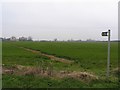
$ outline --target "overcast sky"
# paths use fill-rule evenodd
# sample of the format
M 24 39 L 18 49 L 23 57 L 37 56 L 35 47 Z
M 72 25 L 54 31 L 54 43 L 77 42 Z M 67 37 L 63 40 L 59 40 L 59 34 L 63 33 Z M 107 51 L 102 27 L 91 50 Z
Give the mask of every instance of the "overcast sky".
M 54 38 L 58 38 L 58 40 L 78 39 L 86 40 L 87 39 L 103 40 L 107 40 L 107 37 L 102 37 L 101 34 L 102 31 L 106 31 L 110 28 L 112 30 L 111 35 L 111 39 L 114 40 L 118 39 L 118 1 L 120 0 L 3 0 L 1 4 L 0 5 L 0 27 L 2 30 L 2 34 L 0 34 L 0 36 L 6 37 L 15 36 L 17 37 L 22 36 L 27 36 L 25 37 L 31 36 L 35 39 L 43 40 L 53 40 Z

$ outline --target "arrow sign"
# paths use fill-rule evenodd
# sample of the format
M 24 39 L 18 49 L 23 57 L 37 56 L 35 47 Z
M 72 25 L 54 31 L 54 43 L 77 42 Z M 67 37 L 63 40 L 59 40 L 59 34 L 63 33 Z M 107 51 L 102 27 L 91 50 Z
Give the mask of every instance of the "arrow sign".
M 109 32 L 102 32 L 102 36 L 108 36 L 107 33 Z

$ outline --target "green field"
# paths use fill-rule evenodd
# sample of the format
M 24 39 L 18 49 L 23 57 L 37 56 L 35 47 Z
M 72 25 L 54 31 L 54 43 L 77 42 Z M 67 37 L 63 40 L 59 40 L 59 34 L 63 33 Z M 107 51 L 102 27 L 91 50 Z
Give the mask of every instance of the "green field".
M 118 86 L 118 73 L 116 69 L 118 68 L 118 43 L 116 42 L 111 42 L 111 56 L 110 77 L 108 81 L 106 78 L 106 74 L 107 54 L 107 42 L 3 42 L 2 45 L 2 50 L 3 48 L 2 54 L 2 58 L 3 68 L 12 70 L 16 70 L 16 72 L 12 74 L 8 72 L 7 73 L 3 73 L 3 88 L 31 88 L 89 88 L 117 88 Z M 17 70 L 17 66 L 31 67 L 33 68 L 42 69 L 40 68 L 47 70 L 48 68 L 48 72 L 53 73 L 58 73 L 55 75 L 49 75 L 45 76 L 43 75 L 39 75 L 37 72 L 21 75 L 21 73 L 26 72 L 25 69 L 21 70 Z M 96 79 L 97 78 L 87 76 L 83 77 L 83 81 L 80 77 L 80 79 L 76 78 L 76 76 L 59 78 L 59 72 L 63 72 L 63 70 L 65 73 L 68 72 L 74 74 L 76 71 L 78 75 L 79 72 L 85 72 L 93 75 L 98 78 Z M 26 49 L 30 49 L 39 52 L 41 52 L 48 55 L 52 55 L 56 57 L 63 58 L 69 60 L 74 62 L 72 63 L 68 64 L 61 62 L 52 60 L 48 57 L 41 54 L 34 53 L 26 50 Z M 33 71 L 32 72 L 36 70 L 37 69 L 33 69 Z M 70 74 L 68 73 L 68 74 L 64 74 L 66 75 Z

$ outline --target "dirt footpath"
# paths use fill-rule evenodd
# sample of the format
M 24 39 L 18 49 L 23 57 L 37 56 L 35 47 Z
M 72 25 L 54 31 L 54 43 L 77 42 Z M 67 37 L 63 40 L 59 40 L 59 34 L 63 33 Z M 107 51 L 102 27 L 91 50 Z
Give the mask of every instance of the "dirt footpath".
M 40 54 L 40 55 L 48 57 L 50 60 L 58 61 L 63 63 L 70 64 L 74 62 L 74 61 L 63 58 L 56 57 L 56 56 L 43 53 L 39 51 L 27 48 L 23 47 L 18 47 L 21 48 L 33 53 Z

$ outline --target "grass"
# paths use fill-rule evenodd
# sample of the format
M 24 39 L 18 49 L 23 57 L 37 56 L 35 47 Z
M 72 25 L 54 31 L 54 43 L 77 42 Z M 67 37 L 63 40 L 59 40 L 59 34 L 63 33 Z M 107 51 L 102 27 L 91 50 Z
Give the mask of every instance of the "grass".
M 36 50 L 40 50 L 42 52 L 54 55 L 60 57 L 68 58 L 69 59 L 74 60 L 77 64 L 78 62 L 80 66 L 81 65 L 82 68 L 89 70 L 94 71 L 99 74 L 99 71 L 101 74 L 104 70 L 105 72 L 107 60 L 107 42 L 84 42 L 80 43 L 76 42 L 19 42 L 17 43 L 13 43 L 16 45 L 25 47 L 30 48 Z M 111 68 L 115 68 L 118 67 L 118 43 L 114 42 L 112 42 L 111 45 Z M 89 62 L 89 66 L 88 64 Z
M 68 78 L 63 79 L 61 80 L 57 80 L 49 78 L 38 77 L 30 76 L 21 76 L 9 75 L 11 76 L 5 75 L 3 79 L 5 80 L 3 81 L 7 83 L 3 83 L 3 87 L 9 88 L 13 87 L 14 88 L 18 87 L 19 88 L 41 88 L 45 87 L 50 88 L 64 88 L 79 87 L 83 87 L 88 86 L 84 83 L 80 82 L 80 81 Z M 71 85 L 72 82 L 72 87 Z M 11 82 L 12 80 L 12 84 Z
M 107 82 L 106 80 L 101 80 L 97 81 L 97 80 L 92 82 L 88 84 L 75 79 L 70 78 L 58 79 L 49 78 L 41 77 L 36 77 L 31 75 L 29 76 L 24 76 L 8 75 L 4 75 L 3 80 L 4 84 L 3 82 L 3 87 L 8 88 L 17 88 L 15 87 L 20 88 L 46 88 L 44 87 L 49 88 L 118 88 L 118 83 L 117 85 L 115 81 L 111 81 Z
M 12 46 L 11 44 L 7 43 L 4 44 L 3 42 L 3 48 L 2 46 L 3 50 L 2 52 L 3 60 L 3 64 L 10 65 L 16 64 L 25 65 L 36 65 L 36 63 L 42 60 L 46 60 L 46 57 L 40 56 L 32 53 L 24 50 L 18 47 Z
M 99 79 L 94 81 L 89 82 L 91 83 L 82 82 L 82 81 L 71 78 L 62 78 L 62 79 L 51 77 L 41 77 L 37 76 L 29 75 L 22 76 L 13 74 L 3 74 L 3 88 L 89 88 L 117 88 L 118 86 L 118 80 L 117 76 L 113 73 L 113 70 L 118 67 L 118 43 L 114 42 L 111 43 L 111 71 L 110 82 L 107 82 L 105 76 L 106 72 L 107 50 L 107 43 L 105 42 L 84 42 L 80 43 L 76 42 L 3 42 L 2 45 L 2 50 L 3 48 L 2 55 L 3 59 L 2 61 L 4 65 L 3 67 L 11 68 L 12 67 L 16 65 L 30 66 L 35 67 L 44 66 L 45 68 L 48 67 L 52 62 L 53 70 L 58 71 L 78 71 L 88 72 L 93 74 L 99 77 Z M 61 63 L 63 62 L 52 61 L 48 58 L 44 56 L 40 55 L 27 51 L 22 48 L 18 48 L 20 47 L 24 47 L 43 52 L 45 53 L 54 55 L 58 57 L 66 58 L 70 60 L 74 60 L 75 62 L 76 63 L 69 64 Z M 12 83 L 10 82 L 13 81 Z
M 2 63 L 2 41 L 0 39 L 0 66 Z

